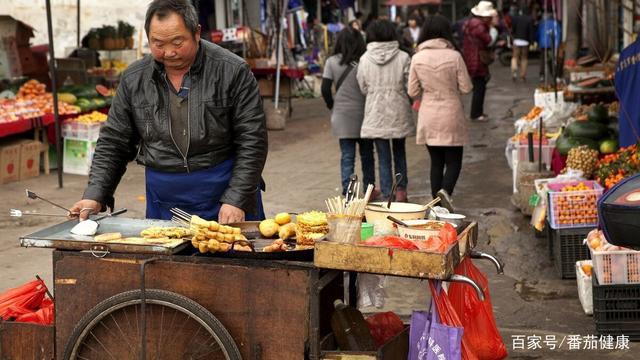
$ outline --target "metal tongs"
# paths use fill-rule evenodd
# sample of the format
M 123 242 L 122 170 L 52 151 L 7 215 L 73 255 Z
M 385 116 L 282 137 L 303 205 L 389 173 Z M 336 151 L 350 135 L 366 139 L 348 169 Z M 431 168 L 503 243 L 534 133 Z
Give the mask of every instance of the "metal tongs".
M 38 216 L 61 217 L 67 217 L 71 215 L 79 215 L 83 212 L 93 210 L 90 208 L 84 208 L 79 211 L 81 212 L 70 212 L 68 208 L 64 206 L 57 203 L 53 202 L 38 195 L 34 192 L 26 189 L 26 194 L 28 198 L 36 200 L 38 199 L 50 204 L 65 211 L 65 215 L 59 214 L 51 214 L 39 213 L 35 212 L 23 211 L 16 209 L 10 209 L 10 216 L 14 217 L 31 216 Z

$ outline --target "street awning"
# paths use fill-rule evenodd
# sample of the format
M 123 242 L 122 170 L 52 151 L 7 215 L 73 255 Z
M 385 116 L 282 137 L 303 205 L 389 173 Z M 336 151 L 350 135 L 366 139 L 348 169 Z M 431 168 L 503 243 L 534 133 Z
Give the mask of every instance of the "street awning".
M 442 2 L 442 0 L 388 0 L 386 4 L 388 6 L 393 6 L 391 5 L 400 6 L 406 6 L 427 5 L 440 5 Z

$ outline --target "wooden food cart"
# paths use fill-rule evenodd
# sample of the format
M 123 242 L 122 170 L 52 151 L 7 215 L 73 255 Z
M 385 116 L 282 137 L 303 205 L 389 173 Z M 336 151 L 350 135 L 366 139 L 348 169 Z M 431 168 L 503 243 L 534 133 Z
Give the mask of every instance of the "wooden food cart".
M 190 250 L 164 249 L 157 246 L 119 247 L 112 244 L 96 244 L 86 240 L 52 239 L 52 234 L 59 239 L 72 222 L 67 222 L 22 238 L 21 245 L 58 248 L 53 254 L 55 301 L 55 354 L 58 359 L 68 359 L 70 354 L 94 354 L 85 358 L 131 358 L 274 359 L 340 359 L 343 352 L 337 352 L 331 333 L 330 321 L 334 300 L 344 298 L 342 267 L 321 263 L 328 245 L 345 245 L 319 241 L 316 246 L 316 261 L 273 260 L 252 258 L 245 252 L 242 258 L 207 256 L 193 256 Z M 453 269 L 462 256 L 472 255 L 477 237 L 477 223 L 468 223 L 459 236 L 459 243 L 453 245 L 437 260 L 437 255 L 421 252 L 413 253 L 431 260 L 414 264 L 427 267 L 422 273 L 411 273 L 381 268 L 363 268 L 356 271 L 422 278 L 431 278 L 469 282 L 482 294 L 476 284 L 453 275 Z M 406 358 L 409 342 L 407 329 L 388 342 L 377 352 L 360 354 L 365 359 L 393 359 Z M 107 232 L 123 222 L 135 232 L 148 225 L 150 220 L 107 218 L 100 226 Z M 365 251 L 379 251 L 383 249 L 360 246 Z M 390 252 L 383 252 L 380 257 L 394 257 Z M 394 250 L 397 259 L 409 254 L 399 255 L 401 250 Z M 401 261 L 401 266 L 412 265 Z

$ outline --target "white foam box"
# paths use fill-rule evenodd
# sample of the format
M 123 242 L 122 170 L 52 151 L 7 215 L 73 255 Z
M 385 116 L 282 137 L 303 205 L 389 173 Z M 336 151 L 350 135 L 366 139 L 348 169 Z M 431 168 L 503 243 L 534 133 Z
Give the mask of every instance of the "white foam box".
M 537 88 L 534 93 L 534 105 L 540 107 L 544 108 L 549 107 L 547 108 L 552 108 L 558 104 L 564 104 L 564 95 L 563 91 L 557 91 L 557 100 L 554 92 L 544 92 Z

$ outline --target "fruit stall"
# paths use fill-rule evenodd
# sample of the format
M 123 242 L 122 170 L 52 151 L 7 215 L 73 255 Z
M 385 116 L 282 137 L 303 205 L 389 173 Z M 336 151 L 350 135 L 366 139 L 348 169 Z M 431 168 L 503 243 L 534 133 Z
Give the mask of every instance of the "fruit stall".
M 615 96 L 612 80 L 614 64 L 591 64 L 584 59 L 581 64 L 566 68 L 568 85 L 557 88 L 542 85 L 534 92 L 534 108 L 515 122 L 515 134 L 507 142 L 505 154 L 513 172 L 513 202 L 523 214 L 531 216 L 531 226 L 538 237 L 547 239 L 549 252 L 559 279 L 576 279 L 578 296 L 586 314 L 593 316 L 597 334 L 626 335 L 633 341 L 640 341 L 640 310 L 636 303 L 640 297 L 640 250 L 640 245 L 633 236 L 638 230 L 637 213 L 640 166 L 636 145 L 620 148 L 618 116 L 620 105 Z
M 492 259 L 500 272 L 501 264 L 492 257 L 474 250 L 479 225 L 472 219 L 449 216 L 450 221 L 433 220 L 428 217 L 452 215 L 441 211 L 434 213 L 429 210 L 437 204 L 368 203 L 371 188 L 363 195 L 356 185 L 350 196 L 327 199 L 327 209 L 306 211 L 296 214 L 282 213 L 260 222 L 247 222 L 224 225 L 175 208 L 173 220 L 130 219 L 120 215 L 93 219 L 101 225 L 88 233 L 82 223 L 67 221 L 22 237 L 21 246 L 53 248 L 55 319 L 34 317 L 33 326 L 13 321 L 2 322 L 8 336 L 46 334 L 37 345 L 27 341 L 3 342 L 2 354 L 50 354 L 54 351 L 57 359 L 95 358 L 107 352 L 114 358 L 156 357 L 161 354 L 163 358 L 278 359 L 329 359 L 357 355 L 363 359 L 394 359 L 407 358 L 411 336 L 427 331 L 425 325 L 412 322 L 410 327 L 394 313 L 373 314 L 365 319 L 350 299 L 345 275 L 362 277 L 397 276 L 434 280 L 432 291 L 443 323 L 462 329 L 472 320 L 456 315 L 470 306 L 482 308 L 484 319 L 494 325 L 483 329 L 482 343 L 457 338 L 457 346 L 468 352 L 488 351 L 489 344 L 507 355 L 493 318 L 486 277 L 471 264 L 471 258 Z M 360 298 L 376 290 L 360 284 Z M 440 281 L 450 282 L 449 291 L 439 290 Z M 49 299 L 39 282 L 40 300 Z M 449 316 L 441 306 L 450 306 Z

